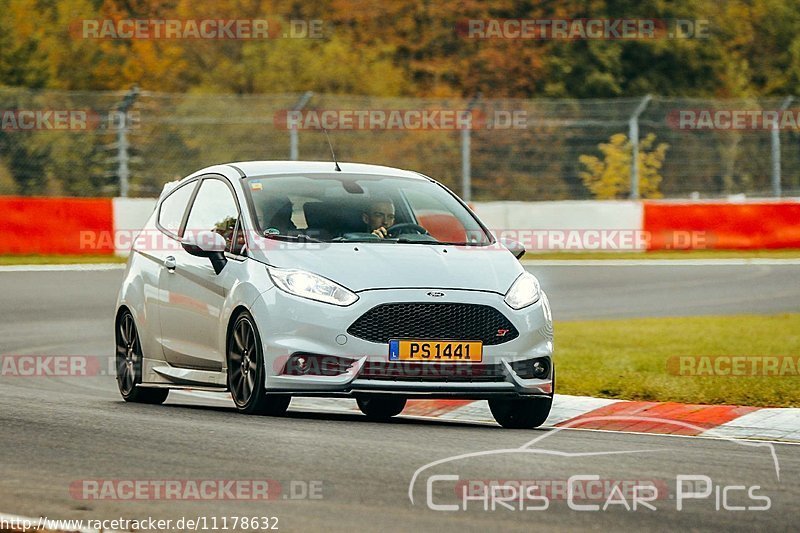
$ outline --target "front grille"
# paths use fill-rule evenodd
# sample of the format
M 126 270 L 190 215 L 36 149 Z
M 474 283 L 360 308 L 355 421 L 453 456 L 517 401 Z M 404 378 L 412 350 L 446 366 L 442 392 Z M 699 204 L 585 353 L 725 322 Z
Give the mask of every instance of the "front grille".
M 423 382 L 506 382 L 505 371 L 501 364 L 474 364 L 440 363 L 435 364 L 425 363 L 396 362 L 369 361 L 364 366 L 357 379 Z
M 472 340 L 481 341 L 485 345 L 496 345 L 515 339 L 519 334 L 509 320 L 498 310 L 490 306 L 461 303 L 394 303 L 379 305 L 366 312 L 346 330 L 352 335 L 375 343 L 388 343 L 390 339 Z

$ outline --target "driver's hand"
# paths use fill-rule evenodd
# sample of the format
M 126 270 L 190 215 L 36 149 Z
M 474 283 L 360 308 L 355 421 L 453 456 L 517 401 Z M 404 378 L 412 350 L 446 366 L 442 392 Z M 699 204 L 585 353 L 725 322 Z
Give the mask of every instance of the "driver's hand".
M 388 234 L 388 232 L 385 227 L 382 226 L 372 231 L 372 233 L 382 239 L 386 237 Z

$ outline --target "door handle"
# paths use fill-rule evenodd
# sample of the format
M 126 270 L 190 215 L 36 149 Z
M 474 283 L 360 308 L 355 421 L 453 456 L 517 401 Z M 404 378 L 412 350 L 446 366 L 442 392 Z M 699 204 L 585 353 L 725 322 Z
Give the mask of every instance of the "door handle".
M 176 265 L 176 260 L 174 256 L 167 256 L 164 261 L 164 265 L 168 271 L 168 272 L 172 273 L 175 271 Z

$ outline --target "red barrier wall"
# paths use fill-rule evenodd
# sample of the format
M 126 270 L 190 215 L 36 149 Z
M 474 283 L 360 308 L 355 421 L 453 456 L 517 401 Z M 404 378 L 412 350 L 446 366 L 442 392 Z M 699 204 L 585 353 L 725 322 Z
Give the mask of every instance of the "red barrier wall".
M 47 198 L 17 197 L 0 197 L 0 254 L 62 254 L 66 255 L 79 254 L 114 254 L 113 233 L 113 212 L 111 199 Z M 81 246 L 82 242 L 87 242 L 87 236 L 96 246 Z
M 755 249 L 800 248 L 800 202 L 744 203 L 740 204 L 722 203 L 693 203 L 681 204 L 654 202 L 645 202 L 643 228 L 652 235 L 648 249 L 701 248 L 728 249 Z M 676 242 L 689 242 L 689 246 L 676 246 Z
M 768 202 L 735 204 L 720 202 L 706 202 L 678 203 L 649 201 L 644 203 L 642 228 L 652 236 L 647 249 L 701 248 L 734 249 L 800 248 L 800 202 Z M 0 197 L 0 254 L 114 254 L 114 222 L 112 200 L 107 198 L 95 199 L 63 198 Z

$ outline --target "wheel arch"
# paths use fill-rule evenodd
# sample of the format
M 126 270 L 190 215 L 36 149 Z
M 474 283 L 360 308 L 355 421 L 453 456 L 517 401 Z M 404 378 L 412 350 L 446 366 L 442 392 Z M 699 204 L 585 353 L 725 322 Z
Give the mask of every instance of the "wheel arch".
M 134 320 L 136 320 L 136 317 L 131 309 L 126 303 L 123 303 L 118 306 L 117 311 L 115 317 L 115 326 L 119 324 L 119 321 L 123 313 L 127 311 L 134 317 Z
M 225 368 L 227 368 L 227 349 L 230 338 L 234 324 L 241 314 L 246 313 L 244 312 L 250 313 L 250 310 L 243 304 L 237 304 L 232 310 L 229 316 L 225 330 L 225 336 L 224 340 L 225 352 L 224 350 L 225 358 Z

